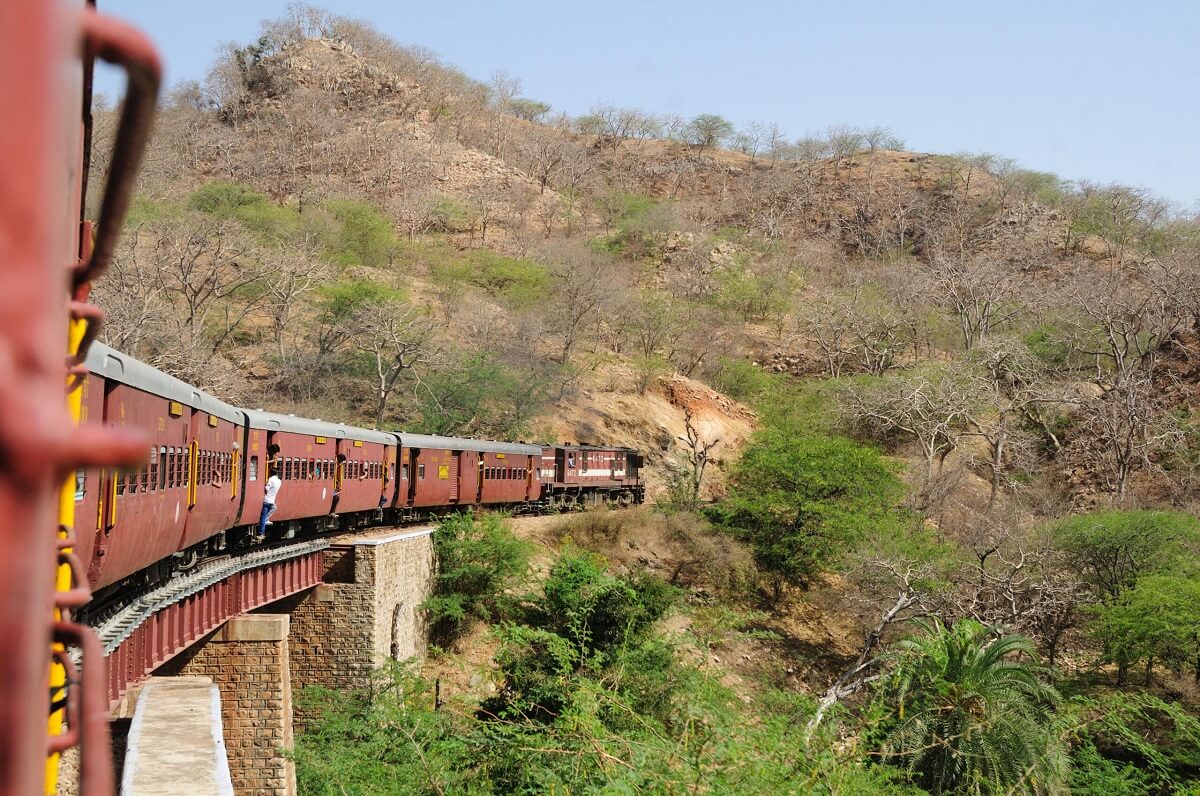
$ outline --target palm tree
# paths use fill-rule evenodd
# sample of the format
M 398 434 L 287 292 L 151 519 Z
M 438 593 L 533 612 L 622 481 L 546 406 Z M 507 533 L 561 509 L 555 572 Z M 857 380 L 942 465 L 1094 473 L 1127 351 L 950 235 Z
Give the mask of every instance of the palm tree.
M 1022 636 L 999 635 L 974 620 L 962 620 L 950 627 L 923 625 L 923 635 L 897 643 L 894 672 L 880 691 L 888 712 L 880 753 L 886 761 L 907 767 L 921 786 L 933 794 L 1048 794 L 1065 792 L 1065 752 L 1052 728 L 1053 708 L 1060 698 L 1055 689 L 1038 678 L 1042 673 L 1032 641 Z

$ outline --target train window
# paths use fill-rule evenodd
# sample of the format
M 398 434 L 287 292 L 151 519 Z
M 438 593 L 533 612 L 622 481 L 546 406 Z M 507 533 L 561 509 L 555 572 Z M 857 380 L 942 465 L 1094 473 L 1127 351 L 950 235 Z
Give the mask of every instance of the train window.
M 75 494 L 74 498 L 77 503 L 84 499 L 86 492 L 86 470 L 82 468 L 75 471 Z
M 395 478 L 395 463 L 389 463 L 388 468 L 388 480 L 392 482 Z
M 589 468 L 589 453 L 585 451 L 580 453 L 581 459 L 581 472 L 588 472 Z
M 300 461 L 300 478 L 304 480 L 308 480 L 310 472 L 310 460 L 302 459 Z
M 422 464 L 418 464 L 417 472 L 418 476 L 418 480 L 423 480 L 425 477 L 425 466 L 422 462 Z
M 258 478 L 258 474 L 259 456 L 252 456 L 250 459 L 247 470 L 247 476 L 249 481 L 256 481 Z
M 401 480 L 409 480 L 409 465 L 404 463 L 401 467 Z

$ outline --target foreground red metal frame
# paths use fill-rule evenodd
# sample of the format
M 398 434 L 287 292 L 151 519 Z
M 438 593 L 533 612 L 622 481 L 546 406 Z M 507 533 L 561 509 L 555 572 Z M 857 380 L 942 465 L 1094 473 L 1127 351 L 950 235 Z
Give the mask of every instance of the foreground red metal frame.
M 61 558 L 71 546 L 56 510 L 65 476 L 79 466 L 117 466 L 138 455 L 134 439 L 103 428 L 76 429 L 63 393 L 75 347 L 84 349 L 98 328 L 100 312 L 86 304 L 90 279 L 102 272 L 120 229 L 152 117 L 160 70 L 154 50 L 140 33 L 84 7 L 83 2 L 0 2 L 0 260 L 0 796 L 24 796 L 53 787 L 57 751 L 81 742 L 81 791 L 86 794 L 113 792 L 99 644 L 89 630 L 69 621 L 69 610 L 86 598 L 78 583 L 71 584 Z M 119 63 L 130 77 L 130 89 L 106 190 L 97 248 L 92 250 L 91 225 L 82 222 L 83 189 L 87 160 L 88 83 L 92 56 Z M 64 700 L 68 729 L 59 735 L 62 713 L 47 697 Z M 76 669 L 66 648 L 83 652 L 83 670 Z M 74 321 L 68 342 L 68 318 Z
M 114 650 L 108 654 L 108 695 L 110 707 L 115 707 L 128 690 L 142 681 L 153 671 L 233 617 L 317 585 L 324 575 L 322 551 L 316 552 L 237 573 L 156 613 L 142 624 Z
M 69 56 L 67 26 L 58 3 L 0 2 L 0 157 L 0 353 L 0 794 L 25 795 L 41 791 L 49 745 L 46 726 L 56 560 L 55 525 L 58 488 L 74 454 L 70 447 L 71 423 L 63 398 L 67 321 L 66 269 L 75 263 L 71 230 L 79 225 L 71 204 L 78 194 L 75 156 L 81 146 L 77 103 L 72 127 L 69 106 L 79 98 L 79 86 L 72 87 L 66 78 Z

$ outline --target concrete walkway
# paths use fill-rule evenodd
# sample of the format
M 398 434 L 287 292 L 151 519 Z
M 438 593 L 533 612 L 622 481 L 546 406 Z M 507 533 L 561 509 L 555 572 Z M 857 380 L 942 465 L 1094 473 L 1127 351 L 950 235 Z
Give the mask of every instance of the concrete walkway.
M 217 688 L 208 677 L 182 676 L 178 677 L 155 677 L 148 680 L 140 693 L 129 732 L 121 788 L 121 796 L 234 796 L 222 731 L 220 696 Z

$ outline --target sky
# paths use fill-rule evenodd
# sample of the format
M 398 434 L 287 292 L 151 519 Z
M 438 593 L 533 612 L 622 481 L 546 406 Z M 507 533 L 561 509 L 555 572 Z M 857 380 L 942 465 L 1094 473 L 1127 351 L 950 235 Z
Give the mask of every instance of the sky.
M 740 126 L 753 121 L 778 122 L 792 139 L 834 125 L 887 126 L 905 141 L 908 149 L 924 152 L 986 152 L 1015 159 L 1023 166 L 1069 178 L 1143 186 L 1189 209 L 1200 209 L 1199 104 L 1195 98 L 1200 65 L 1200 3 L 1189 0 L 990 0 L 768 0 L 667 2 L 663 0 L 443 0 L 418 4 L 381 0 L 330 0 L 317 4 L 337 13 L 366 20 L 401 43 L 424 46 L 480 81 L 500 68 L 522 81 L 523 95 L 578 116 L 600 101 L 689 117 L 701 113 L 718 113 Z M 220 42 L 255 40 L 260 20 L 282 14 L 288 0 L 98 0 L 102 10 L 131 20 L 152 36 L 165 58 L 168 84 L 204 77 Z M 107 70 L 97 76 L 98 89 L 115 98 L 124 91 L 118 73 Z

